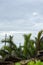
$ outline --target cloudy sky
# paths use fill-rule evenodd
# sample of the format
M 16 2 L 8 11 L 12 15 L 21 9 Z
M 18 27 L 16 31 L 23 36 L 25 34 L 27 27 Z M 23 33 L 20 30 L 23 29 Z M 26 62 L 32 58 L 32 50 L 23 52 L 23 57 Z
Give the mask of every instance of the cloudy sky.
M 0 32 L 1 38 L 7 31 L 8 35 L 10 31 L 11 34 L 12 32 L 16 34 L 15 38 L 16 36 L 16 40 L 18 35 L 19 38 L 20 35 L 18 34 L 21 34 L 25 32 L 29 32 L 33 33 L 34 36 L 39 30 L 43 29 L 43 0 L 0 0 Z M 22 40 L 22 39 L 21 38 L 21 40 Z

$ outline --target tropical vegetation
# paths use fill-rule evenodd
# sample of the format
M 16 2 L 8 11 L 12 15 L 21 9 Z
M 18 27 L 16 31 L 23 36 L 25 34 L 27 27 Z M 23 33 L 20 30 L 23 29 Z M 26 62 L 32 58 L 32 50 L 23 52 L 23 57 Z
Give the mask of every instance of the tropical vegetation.
M 30 34 L 25 34 L 23 36 L 24 37 L 24 43 L 23 46 L 22 45 L 19 45 L 19 47 L 17 47 L 16 43 L 14 43 L 14 41 L 13 41 L 13 36 L 10 35 L 9 37 L 6 37 L 6 35 L 5 35 L 5 39 L 3 39 L 1 40 L 1 43 L 5 43 L 5 45 L 4 46 L 2 46 L 2 48 L 0 49 L 0 56 L 2 57 L 2 59 L 5 58 L 7 56 L 11 55 L 11 56 L 15 56 L 22 59 L 23 61 L 24 59 L 30 59 L 30 58 L 33 58 L 36 57 L 37 51 L 43 50 L 43 30 L 42 30 L 38 32 L 37 36 L 36 37 L 34 37 L 34 39 L 31 38 L 32 35 L 31 33 Z M 31 65 L 31 63 L 29 65 Z M 37 65 L 37 62 L 36 65 Z M 22 43 L 21 43 L 22 44 Z M 8 44 L 8 45 L 7 45 Z M 33 62 L 32 62 L 33 63 Z

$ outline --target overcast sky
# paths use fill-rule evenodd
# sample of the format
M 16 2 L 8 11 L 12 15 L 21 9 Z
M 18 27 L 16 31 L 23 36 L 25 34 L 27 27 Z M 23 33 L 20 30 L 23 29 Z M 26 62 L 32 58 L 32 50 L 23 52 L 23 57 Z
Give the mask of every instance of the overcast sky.
M 17 31 L 21 31 L 21 33 L 25 31 L 25 32 L 28 31 L 34 33 L 35 32 L 36 34 L 39 30 L 43 29 L 43 0 L 0 0 L 0 33 L 4 33 L 3 32 L 7 31 L 7 32 L 11 31 L 12 33 L 12 30 L 14 34 L 14 31 L 19 32 Z M 17 32 L 17 34 L 18 34 L 18 33 Z M 0 34 L 1 35 L 3 34 Z

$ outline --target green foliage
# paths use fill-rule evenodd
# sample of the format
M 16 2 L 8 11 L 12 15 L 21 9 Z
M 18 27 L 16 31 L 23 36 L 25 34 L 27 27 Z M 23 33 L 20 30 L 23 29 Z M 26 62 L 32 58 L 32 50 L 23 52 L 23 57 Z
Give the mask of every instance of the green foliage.
M 24 45 L 22 47 L 20 44 L 18 48 L 15 43 L 13 41 L 13 36 L 10 35 L 9 37 L 2 40 L 2 41 L 0 42 L 5 43 L 5 47 L 4 45 L 0 50 L 0 54 L 2 57 L 6 57 L 5 56 L 10 54 L 10 55 L 14 55 L 18 56 L 18 57 L 23 59 L 27 59 L 31 58 L 35 56 L 37 51 L 39 50 L 43 50 L 43 35 L 42 37 L 43 33 L 43 30 L 41 30 L 40 32 L 39 30 L 37 37 L 35 37 L 35 40 L 31 39 L 31 35 L 33 34 L 29 33 L 31 34 L 26 34 L 22 35 L 24 36 Z M 8 46 L 6 45 L 8 42 Z M 13 54 L 12 53 L 13 51 Z M 31 61 L 31 63 L 32 63 L 32 62 Z
M 22 65 L 18 62 L 13 65 Z
M 26 65 L 43 65 L 43 62 L 42 62 L 40 60 L 35 62 L 34 61 L 29 61 Z M 19 62 L 15 63 L 15 65 L 23 65 L 19 63 Z M 25 65 L 25 64 L 24 65 Z
M 29 48 L 28 50 L 30 41 L 31 34 L 26 35 L 25 33 L 24 35 L 24 51 L 23 51 L 25 56 L 28 56 Z
M 31 61 L 26 64 L 28 65 L 35 65 L 35 62 L 33 61 Z
M 13 53 L 12 52 L 12 48 L 8 46 L 4 46 L 4 48 L 3 46 L 4 50 L 8 51 L 9 54 Z
M 42 33 L 43 35 L 43 30 L 41 30 L 40 32 L 39 30 L 37 37 L 35 37 L 35 39 L 36 51 L 42 50 L 41 49 L 41 44 L 43 43 L 42 38 L 43 38 Z
M 42 62 L 40 60 L 36 62 L 35 65 L 42 65 Z
M 26 34 L 28 35 L 24 34 L 24 51 L 23 52 L 24 54 L 27 59 L 34 56 L 35 54 L 35 49 L 34 44 L 34 40 L 31 39 L 31 34 Z
M 2 49 L 0 50 L 0 54 L 2 57 L 3 58 L 7 55 L 5 54 L 10 54 L 8 52 Z
M 27 65 L 43 65 L 43 61 L 42 63 L 40 60 L 36 62 L 32 61 L 28 62 Z

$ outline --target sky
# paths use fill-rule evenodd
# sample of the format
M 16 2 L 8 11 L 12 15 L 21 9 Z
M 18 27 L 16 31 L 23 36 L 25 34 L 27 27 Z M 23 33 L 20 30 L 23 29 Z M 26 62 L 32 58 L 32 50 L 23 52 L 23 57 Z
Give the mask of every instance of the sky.
M 0 0 L 0 38 L 3 38 L 6 33 L 9 34 L 11 34 L 15 35 L 16 41 L 15 40 L 16 43 L 20 41 L 21 42 L 23 42 L 22 35 L 24 33 L 28 33 L 26 32 L 30 33 L 30 31 L 33 35 L 33 36 L 39 31 L 43 29 L 43 0 Z

